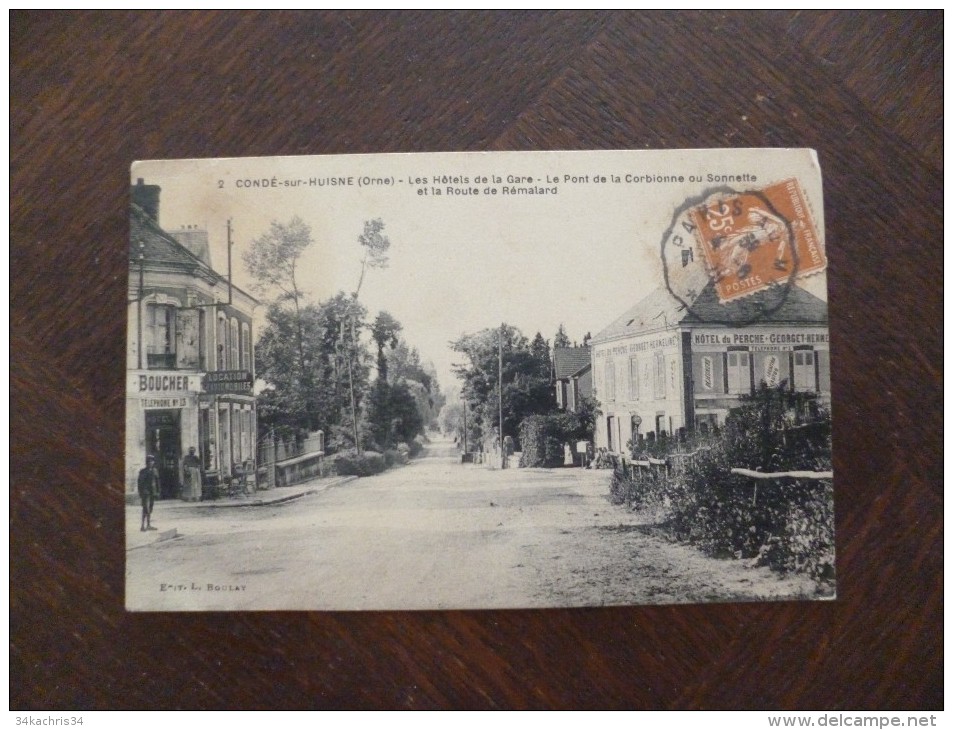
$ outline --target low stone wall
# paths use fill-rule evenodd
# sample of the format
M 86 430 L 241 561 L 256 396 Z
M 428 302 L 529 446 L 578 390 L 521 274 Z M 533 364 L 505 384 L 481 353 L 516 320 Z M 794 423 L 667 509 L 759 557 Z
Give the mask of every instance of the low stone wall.
M 316 452 L 277 462 L 276 467 L 276 479 L 278 487 L 291 486 L 311 479 L 320 475 L 324 452 Z

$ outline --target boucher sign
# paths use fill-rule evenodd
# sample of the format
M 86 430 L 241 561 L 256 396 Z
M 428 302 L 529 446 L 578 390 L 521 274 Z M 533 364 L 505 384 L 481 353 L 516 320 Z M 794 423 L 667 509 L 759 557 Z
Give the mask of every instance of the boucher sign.
M 202 382 L 203 392 L 209 394 L 228 394 L 251 395 L 253 390 L 253 380 L 250 372 L 243 370 L 234 370 L 232 371 L 219 371 L 206 373 L 203 377 Z
M 198 376 L 194 374 L 184 374 L 174 371 L 160 371 L 134 371 L 129 374 L 128 392 L 143 397 L 159 396 L 164 397 L 184 397 L 191 393 L 197 392 L 200 384 Z

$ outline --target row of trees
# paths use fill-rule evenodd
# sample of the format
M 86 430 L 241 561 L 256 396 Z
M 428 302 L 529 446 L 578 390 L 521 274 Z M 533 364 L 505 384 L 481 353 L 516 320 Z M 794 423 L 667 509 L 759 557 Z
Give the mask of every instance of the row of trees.
M 451 343 L 451 348 L 465 357 L 465 362 L 455 366 L 454 371 L 462 382 L 461 395 L 467 409 L 467 439 L 470 444 L 489 443 L 500 438 L 501 385 L 502 389 L 502 438 L 511 437 L 519 449 L 522 423 L 531 417 L 557 413 L 554 385 L 552 352 L 549 343 L 538 331 L 530 341 L 518 328 L 504 323 L 499 327 L 465 335 Z M 444 430 L 463 436 L 462 405 L 448 410 L 442 424 Z M 595 403 L 587 403 L 582 418 L 585 423 L 582 430 L 591 439 L 595 415 Z M 557 347 L 569 347 L 569 340 L 561 324 L 555 342 Z
M 385 449 L 413 438 L 435 423 L 444 400 L 432 368 L 422 366 L 419 353 L 401 338 L 402 324 L 383 310 L 372 319 L 359 297 L 368 272 L 388 265 L 390 243 L 380 219 L 367 221 L 359 238 L 360 274 L 353 293 L 340 292 L 326 301 L 312 302 L 302 284 L 301 258 L 313 241 L 310 227 L 297 216 L 287 223 L 273 222 L 267 232 L 255 240 L 242 259 L 255 282 L 252 289 L 267 302 L 266 321 L 256 347 L 256 375 L 268 384 L 258 398 L 258 421 L 262 430 L 273 430 L 284 439 L 320 429 L 327 433 L 330 447 Z

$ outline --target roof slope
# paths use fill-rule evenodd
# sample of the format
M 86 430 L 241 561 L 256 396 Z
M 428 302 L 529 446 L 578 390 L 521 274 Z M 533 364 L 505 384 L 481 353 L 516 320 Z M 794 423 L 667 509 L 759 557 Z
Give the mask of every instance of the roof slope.
M 194 275 L 206 276 L 212 281 L 228 282 L 228 278 L 219 273 L 158 225 L 156 221 L 138 205 L 131 203 L 130 210 L 130 265 L 135 266 L 139 260 L 140 246 L 146 263 L 173 267 Z M 231 284 L 231 289 L 240 293 L 257 307 L 260 302 L 235 284 Z
M 141 244 L 146 263 L 159 263 L 176 267 L 192 272 L 201 271 L 219 277 L 208 265 L 160 227 L 145 211 L 136 204 L 132 204 L 130 214 L 130 252 L 131 262 L 137 262 Z
M 590 352 L 588 347 L 578 347 L 560 348 L 558 347 L 554 349 L 554 357 L 555 375 L 556 379 L 561 379 L 569 377 L 590 363 Z
M 791 285 L 779 306 L 777 291 L 764 291 L 723 304 L 718 299 L 714 284 L 710 283 L 690 304 L 690 310 L 663 286 L 656 289 L 593 337 L 593 342 L 600 342 L 624 335 L 633 335 L 679 325 L 716 324 L 745 326 L 761 323 L 788 323 L 826 325 L 828 321 L 828 304 L 799 286 Z M 767 306 L 772 308 L 769 315 L 762 314 Z

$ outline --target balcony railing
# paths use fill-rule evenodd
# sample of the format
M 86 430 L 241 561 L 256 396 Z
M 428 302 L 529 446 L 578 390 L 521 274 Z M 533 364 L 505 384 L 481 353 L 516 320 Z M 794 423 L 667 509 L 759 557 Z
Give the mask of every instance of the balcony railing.
M 159 354 L 147 353 L 147 365 L 148 369 L 166 369 L 164 370 L 176 369 L 176 353 L 165 353 Z

